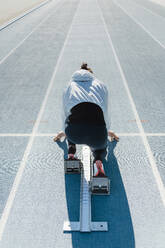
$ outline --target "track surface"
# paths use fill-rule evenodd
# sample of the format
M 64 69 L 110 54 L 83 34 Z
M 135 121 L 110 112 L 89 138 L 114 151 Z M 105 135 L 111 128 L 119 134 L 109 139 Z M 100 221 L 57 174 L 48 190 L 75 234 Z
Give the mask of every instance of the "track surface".
M 165 130 L 164 126 L 165 92 L 164 82 L 165 76 L 164 66 L 165 62 L 165 8 L 146 0 L 83 0 L 55 0 L 46 6 L 34 12 L 0 32 L 0 139 L 0 212 L 1 216 L 0 225 L 1 248 L 65 248 L 91 248 L 159 248 L 165 248 L 165 149 Z M 63 221 L 68 220 L 77 221 L 79 217 L 79 175 L 65 177 L 63 170 L 63 158 L 66 154 L 66 142 L 53 143 L 52 138 L 55 133 L 61 129 L 61 98 L 62 92 L 74 71 L 78 69 L 82 61 L 87 61 L 95 73 L 96 77 L 105 82 L 110 91 L 109 106 L 112 128 L 120 137 L 120 143 L 108 143 L 108 159 L 105 166 L 107 174 L 111 180 L 111 195 L 107 197 L 92 197 L 92 217 L 94 221 L 109 221 L 109 229 L 108 233 L 93 233 L 89 234 L 75 233 L 63 234 Z

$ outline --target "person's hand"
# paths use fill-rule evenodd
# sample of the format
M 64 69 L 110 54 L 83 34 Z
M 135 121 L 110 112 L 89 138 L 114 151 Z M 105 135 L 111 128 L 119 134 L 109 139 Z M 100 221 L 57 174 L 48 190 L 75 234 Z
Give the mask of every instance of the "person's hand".
M 113 132 L 109 130 L 108 133 L 109 138 L 110 136 L 111 141 L 115 140 L 118 141 L 119 141 L 119 137 Z
M 53 138 L 54 142 L 55 142 L 61 139 L 61 138 L 66 136 L 64 132 L 60 131 L 62 132 L 60 132 Z

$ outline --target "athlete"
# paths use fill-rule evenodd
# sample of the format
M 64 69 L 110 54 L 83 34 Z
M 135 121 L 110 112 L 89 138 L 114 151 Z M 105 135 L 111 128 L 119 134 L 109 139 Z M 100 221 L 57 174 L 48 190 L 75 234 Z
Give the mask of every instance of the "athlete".
M 85 144 L 89 146 L 93 154 L 94 160 L 93 162 L 94 166 L 94 176 L 102 177 L 106 176 L 103 165 L 103 161 L 106 155 L 107 141 L 108 136 L 117 141 L 119 140 L 116 134 L 109 130 L 110 126 L 108 114 L 108 91 L 104 83 L 100 82 L 99 80 L 94 77 L 93 72 L 85 62 L 81 66 L 80 70 L 76 71 L 72 76 L 72 78 L 68 85 L 63 94 L 63 121 L 64 125 L 63 130 L 66 130 L 58 133 L 54 139 L 55 142 L 65 136 L 66 136 L 68 143 L 68 160 L 76 160 L 75 154 L 76 152 L 76 144 Z

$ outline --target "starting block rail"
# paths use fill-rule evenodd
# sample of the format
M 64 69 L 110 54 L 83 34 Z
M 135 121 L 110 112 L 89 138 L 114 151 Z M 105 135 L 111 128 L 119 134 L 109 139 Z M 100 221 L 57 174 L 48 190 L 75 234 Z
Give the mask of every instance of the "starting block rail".
M 92 222 L 91 217 L 91 184 L 90 180 L 91 180 L 90 174 L 91 166 L 91 157 L 90 148 L 87 146 L 83 146 L 82 153 L 82 162 L 83 166 L 81 169 L 81 180 L 80 199 L 80 221 L 76 222 L 64 222 L 63 231 L 65 232 L 78 231 L 83 232 L 102 231 L 108 231 L 108 223 L 106 222 Z

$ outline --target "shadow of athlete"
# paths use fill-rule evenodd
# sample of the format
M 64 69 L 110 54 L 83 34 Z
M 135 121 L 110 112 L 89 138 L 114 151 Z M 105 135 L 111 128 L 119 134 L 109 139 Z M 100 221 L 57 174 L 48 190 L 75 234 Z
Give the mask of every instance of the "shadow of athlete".
M 72 247 L 75 248 L 93 247 L 98 248 L 135 248 L 135 244 L 133 227 L 130 212 L 127 198 L 122 179 L 120 173 L 119 166 L 116 158 L 114 154 L 114 150 L 116 146 L 117 142 L 116 141 L 112 142 L 108 141 L 107 150 L 107 160 L 104 161 L 106 174 L 110 179 L 111 183 L 110 196 L 92 196 L 92 221 L 107 221 L 109 224 L 109 232 L 98 232 L 86 233 L 72 232 Z M 68 211 L 69 221 L 79 221 L 80 189 L 80 175 L 65 175 L 65 185 L 67 205 Z M 67 156 L 67 144 L 65 139 L 63 142 L 58 141 L 57 144 L 63 149 L 64 153 L 64 157 Z M 67 233 L 64 235 L 68 235 Z

